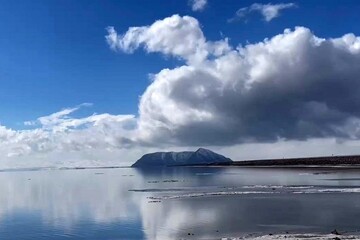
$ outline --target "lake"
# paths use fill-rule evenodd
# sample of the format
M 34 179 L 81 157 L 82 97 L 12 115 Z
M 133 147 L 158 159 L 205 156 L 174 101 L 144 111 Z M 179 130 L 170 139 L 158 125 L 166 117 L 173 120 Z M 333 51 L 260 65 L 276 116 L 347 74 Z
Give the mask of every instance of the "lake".
M 191 167 L 181 167 L 143 171 L 129 168 L 103 169 L 12 171 L 0 171 L 0 239 L 110 239 L 219 239 L 223 237 L 239 237 L 253 234 L 260 235 L 283 233 L 322 233 L 327 234 L 336 229 L 341 232 L 357 234 L 360 229 L 360 170 L 353 169 L 317 168 L 283 168 Z

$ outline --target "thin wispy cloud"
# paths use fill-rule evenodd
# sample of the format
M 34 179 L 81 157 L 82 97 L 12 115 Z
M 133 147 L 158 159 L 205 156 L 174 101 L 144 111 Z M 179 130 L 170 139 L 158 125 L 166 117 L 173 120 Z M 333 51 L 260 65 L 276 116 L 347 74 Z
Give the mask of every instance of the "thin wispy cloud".
M 263 17 L 265 21 L 269 22 L 275 18 L 279 17 L 282 10 L 293 8 L 295 8 L 298 6 L 294 3 L 288 3 L 270 4 L 272 3 L 264 4 L 255 3 L 247 7 L 240 8 L 236 13 L 234 17 L 228 20 L 228 22 L 233 22 L 239 20 L 247 21 L 249 15 L 255 12 L 256 12 L 260 13 Z
M 194 11 L 201 11 L 205 9 L 203 8 L 205 8 L 207 4 L 207 0 L 189 0 L 189 4 L 191 7 L 193 12 Z

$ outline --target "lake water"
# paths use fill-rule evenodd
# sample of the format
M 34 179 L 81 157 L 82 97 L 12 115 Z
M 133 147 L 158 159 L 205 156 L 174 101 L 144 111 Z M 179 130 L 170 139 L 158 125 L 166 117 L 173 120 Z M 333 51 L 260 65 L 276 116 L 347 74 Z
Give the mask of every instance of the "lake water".
M 278 233 L 328 233 L 334 229 L 355 234 L 360 230 L 360 170 L 337 169 L 293 169 L 259 168 L 195 168 L 170 168 L 145 172 L 129 168 L 107 169 L 58 170 L 20 171 L 0 172 L 0 239 L 110 239 L 218 239 L 222 237 L 237 237 L 253 233 L 261 234 Z

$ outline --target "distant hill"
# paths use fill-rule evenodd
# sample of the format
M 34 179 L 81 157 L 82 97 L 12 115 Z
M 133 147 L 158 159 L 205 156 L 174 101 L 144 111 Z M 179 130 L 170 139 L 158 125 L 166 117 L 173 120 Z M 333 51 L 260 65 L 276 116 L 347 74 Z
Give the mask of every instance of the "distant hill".
M 247 166 L 251 167 L 252 166 L 256 167 L 269 166 L 275 166 L 282 167 L 286 166 L 291 167 L 300 166 L 337 166 L 360 167 L 360 155 L 351 155 L 349 156 L 335 156 L 313 157 L 300 158 L 276 159 L 256 160 L 238 161 L 234 161 L 230 163 L 216 163 L 212 165 L 225 166 Z
M 200 148 L 196 151 L 170 152 L 158 152 L 146 154 L 143 156 L 132 165 L 132 167 L 165 167 L 172 166 L 193 165 L 201 165 L 222 164 L 231 163 L 232 160 L 214 152 L 210 150 L 202 148 Z

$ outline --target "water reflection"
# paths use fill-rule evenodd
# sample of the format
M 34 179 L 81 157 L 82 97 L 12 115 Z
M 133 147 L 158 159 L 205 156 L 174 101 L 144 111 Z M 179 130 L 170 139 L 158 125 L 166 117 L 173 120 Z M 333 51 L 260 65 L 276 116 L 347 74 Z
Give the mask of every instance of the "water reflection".
M 72 171 L 42 171 L 20 172 L 0 173 L 0 218 L 5 215 L 17 211 L 39 211 L 44 221 L 48 224 L 60 225 L 64 227 L 70 226 L 84 218 L 90 218 L 97 222 L 110 222 L 123 219 L 133 219 L 138 217 L 138 212 L 129 210 L 137 208 L 138 203 L 128 191 L 128 188 L 135 186 L 142 178 L 118 177 L 118 173 L 114 171 L 109 171 L 101 175 L 92 170 L 82 170 Z
M 215 168 L 170 168 L 161 170 L 143 171 L 131 169 L 73 170 L 14 172 L 0 172 L 0 231 L 1 239 L 60 239 L 64 238 L 83 239 L 144 239 L 214 238 L 222 236 L 238 236 L 245 233 L 290 231 L 297 232 L 326 232 L 334 228 L 350 231 L 358 231 L 357 220 L 360 216 L 360 195 L 355 190 L 360 184 L 357 171 L 326 172 L 317 172 L 305 170 Z M 235 191 L 242 195 L 231 195 L 192 197 L 168 199 L 162 197 L 193 193 L 214 192 Z M 312 191 L 318 189 L 319 194 L 297 194 L 285 186 L 311 186 Z M 336 189 L 347 189 L 347 193 L 322 193 L 322 189 Z M 244 194 L 264 187 L 266 194 Z M 151 201 L 155 197 L 160 201 Z

